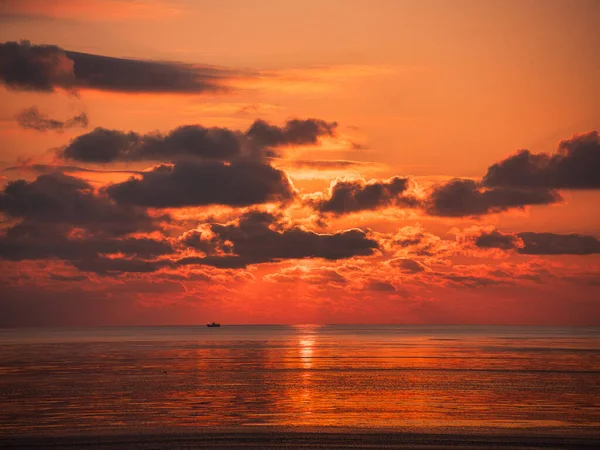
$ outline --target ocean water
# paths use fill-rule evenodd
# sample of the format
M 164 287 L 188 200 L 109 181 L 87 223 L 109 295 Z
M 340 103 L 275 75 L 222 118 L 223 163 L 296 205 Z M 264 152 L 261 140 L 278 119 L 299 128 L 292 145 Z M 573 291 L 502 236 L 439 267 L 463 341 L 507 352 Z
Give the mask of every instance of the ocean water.
M 142 430 L 188 430 L 221 427 L 262 427 L 295 428 L 346 427 L 409 430 L 550 429 L 569 435 L 600 428 L 600 328 L 412 326 L 224 326 L 220 328 L 194 327 L 157 327 L 49 329 L 0 329 L 0 435 L 9 435 L 132 432 Z

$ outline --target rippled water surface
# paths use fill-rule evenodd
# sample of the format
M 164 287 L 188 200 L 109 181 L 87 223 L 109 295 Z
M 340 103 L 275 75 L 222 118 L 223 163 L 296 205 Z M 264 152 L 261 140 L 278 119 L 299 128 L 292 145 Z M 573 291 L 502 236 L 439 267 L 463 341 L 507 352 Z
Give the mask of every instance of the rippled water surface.
M 566 432 L 600 426 L 600 328 L 498 327 L 356 326 L 223 326 L 219 328 L 193 327 L 161 327 L 0 330 L 0 434 L 15 434 L 118 430 L 123 432 L 142 429 L 259 426 L 335 426 L 399 428 L 490 427 L 503 428 L 543 427 L 564 428 Z

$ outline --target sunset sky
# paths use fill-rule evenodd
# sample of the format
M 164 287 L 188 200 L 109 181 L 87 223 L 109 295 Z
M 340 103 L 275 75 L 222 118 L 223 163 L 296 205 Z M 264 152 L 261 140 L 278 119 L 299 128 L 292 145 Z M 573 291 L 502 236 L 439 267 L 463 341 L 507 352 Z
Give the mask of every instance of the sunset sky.
M 600 325 L 600 31 L 600 2 L 593 0 L 420 1 L 398 0 L 211 1 L 195 0 L 0 0 L 0 326 L 203 324 L 211 319 L 226 323 L 335 323 Z

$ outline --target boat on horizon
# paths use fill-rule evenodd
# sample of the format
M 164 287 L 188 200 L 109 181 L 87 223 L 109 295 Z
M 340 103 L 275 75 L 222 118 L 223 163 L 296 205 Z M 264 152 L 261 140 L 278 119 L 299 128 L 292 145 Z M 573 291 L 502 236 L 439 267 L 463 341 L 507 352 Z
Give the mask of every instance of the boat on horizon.
M 214 322 L 208 323 L 207 323 L 206 327 L 220 327 L 220 324 L 213 321 Z

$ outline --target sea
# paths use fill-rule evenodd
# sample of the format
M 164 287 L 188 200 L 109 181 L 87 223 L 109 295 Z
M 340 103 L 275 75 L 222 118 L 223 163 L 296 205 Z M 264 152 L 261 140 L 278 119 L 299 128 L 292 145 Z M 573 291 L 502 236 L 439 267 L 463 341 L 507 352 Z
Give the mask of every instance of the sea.
M 547 429 L 567 435 L 600 430 L 600 328 L 492 326 L 318 325 L 284 326 L 241 326 L 223 324 L 220 328 L 197 326 L 0 329 L 0 436 L 130 433 L 148 430 L 187 430 L 231 428 L 323 429 L 333 427 L 437 432 L 488 429 L 500 430 Z

